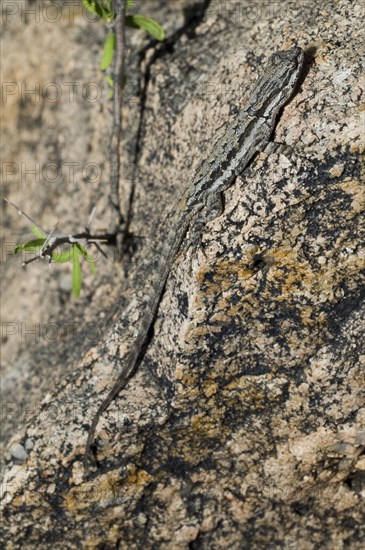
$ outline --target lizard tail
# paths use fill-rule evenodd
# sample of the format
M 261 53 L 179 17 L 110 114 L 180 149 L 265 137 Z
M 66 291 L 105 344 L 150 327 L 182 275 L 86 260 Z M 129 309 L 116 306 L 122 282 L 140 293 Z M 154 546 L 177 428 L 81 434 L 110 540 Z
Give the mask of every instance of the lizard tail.
M 156 271 L 155 281 L 152 285 L 152 292 L 146 308 L 146 312 L 142 320 L 135 343 L 126 357 L 125 366 L 114 384 L 105 398 L 101 403 L 93 418 L 89 429 L 84 456 L 84 468 L 87 472 L 90 462 L 96 462 L 95 453 L 95 434 L 97 426 L 101 416 L 108 408 L 114 399 L 125 386 L 137 367 L 140 361 L 143 357 L 145 344 L 146 343 L 149 331 L 153 324 L 164 289 L 167 280 L 174 260 L 178 252 L 190 224 L 190 216 L 186 216 L 183 211 L 179 213 L 180 219 L 180 231 L 171 230 L 166 237 L 161 252 L 161 257 L 163 264 L 162 268 Z

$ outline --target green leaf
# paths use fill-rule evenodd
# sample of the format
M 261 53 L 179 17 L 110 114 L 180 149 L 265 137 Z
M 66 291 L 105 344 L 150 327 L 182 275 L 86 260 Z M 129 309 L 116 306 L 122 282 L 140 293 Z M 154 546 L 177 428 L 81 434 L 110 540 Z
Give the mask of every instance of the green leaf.
M 101 70 L 105 70 L 109 67 L 112 62 L 114 54 L 115 48 L 115 34 L 113 33 L 109 33 L 106 38 L 104 44 L 102 59 L 101 58 L 100 66 Z
M 127 0 L 126 3 L 126 11 L 132 8 L 134 4 L 134 0 Z
M 135 15 L 126 17 L 126 24 L 128 27 L 142 29 L 149 33 L 153 37 L 161 41 L 165 39 L 165 33 L 163 28 L 155 21 L 148 17 L 144 16 L 140 14 Z
M 108 21 L 112 20 L 114 18 L 114 14 L 112 10 L 112 0 L 102 0 L 100 7 L 102 15 L 101 18 Z
M 90 268 L 92 272 L 93 276 L 96 276 L 96 264 L 92 256 L 91 256 L 87 254 L 84 257 L 86 261 L 87 261 L 90 266 Z
M 96 274 L 96 267 L 95 262 L 92 256 L 89 255 L 84 247 L 78 243 L 77 242 L 76 246 L 78 249 L 78 253 L 83 256 L 83 257 L 89 264 L 92 272 L 95 277 Z
M 75 251 L 75 253 L 73 261 L 72 278 L 72 290 L 73 296 L 76 300 L 78 298 L 80 293 L 82 280 L 81 275 L 80 255 Z M 75 245 L 72 245 L 72 248 L 75 248 Z
M 89 261 L 89 263 L 92 273 L 95 278 L 96 275 L 96 266 L 94 261 Z
M 16 254 L 21 251 L 37 251 L 41 249 L 45 241 L 45 238 L 41 238 L 43 239 L 38 239 L 25 242 L 20 244 L 16 246 L 14 250 L 14 254 Z
M 114 83 L 113 79 L 108 74 L 107 76 L 106 74 L 105 79 L 107 83 L 110 87 L 113 87 Z
M 64 263 L 75 260 L 74 259 L 74 257 L 72 247 L 62 253 L 53 252 L 52 255 L 52 262 L 57 263 Z
M 96 14 L 100 18 L 104 20 L 111 20 L 114 16 L 114 15 L 111 9 L 111 0 L 104 0 L 101 2 L 97 0 L 81 0 L 85 8 L 92 13 Z
M 96 276 L 96 265 L 94 260 L 93 257 L 87 254 L 86 253 L 86 257 L 85 255 L 84 258 L 88 263 L 92 272 L 93 276 Z
M 31 229 L 32 233 L 37 237 L 40 239 L 42 239 L 40 238 L 46 239 L 46 236 L 37 226 L 33 225 L 32 224 Z
M 97 4 L 95 0 L 82 0 L 82 3 L 86 9 L 92 13 L 98 14 L 97 13 L 96 8 L 96 4 Z
M 83 256 L 85 258 L 89 257 L 88 256 L 87 252 L 84 246 L 83 246 L 79 243 L 75 243 L 77 244 L 73 245 L 75 248 L 75 252 L 79 255 Z

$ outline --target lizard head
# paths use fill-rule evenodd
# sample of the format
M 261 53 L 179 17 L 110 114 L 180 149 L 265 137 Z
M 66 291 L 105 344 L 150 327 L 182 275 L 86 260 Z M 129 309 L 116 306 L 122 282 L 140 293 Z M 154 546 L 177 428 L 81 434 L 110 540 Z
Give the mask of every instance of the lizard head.
M 303 66 L 304 54 L 303 50 L 299 46 L 295 46 L 288 50 L 276 52 L 270 57 L 266 66 L 249 101 L 250 107 L 248 113 L 251 116 L 269 117 L 276 116 L 283 105 L 288 102 L 296 87 Z

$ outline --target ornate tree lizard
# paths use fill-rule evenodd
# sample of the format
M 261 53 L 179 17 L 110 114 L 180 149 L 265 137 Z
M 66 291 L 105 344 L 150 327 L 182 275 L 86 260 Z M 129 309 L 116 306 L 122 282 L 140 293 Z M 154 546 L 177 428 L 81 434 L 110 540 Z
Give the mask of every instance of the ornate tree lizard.
M 207 158 L 199 165 L 192 182 L 175 208 L 167 233 L 163 237 L 163 242 L 158 261 L 158 266 L 154 273 L 150 296 L 140 323 L 135 341 L 126 357 L 123 369 L 117 380 L 93 417 L 87 438 L 85 454 L 85 467 L 87 468 L 94 440 L 96 427 L 102 414 L 125 385 L 135 369 L 142 355 L 149 331 L 153 324 L 164 289 L 175 258 L 190 226 L 198 217 L 206 220 L 216 216 L 222 209 L 220 205 L 220 194 L 229 187 L 237 175 L 241 174 L 257 152 L 263 151 L 268 144 L 276 124 L 276 120 L 281 109 L 289 100 L 297 85 L 303 64 L 304 54 L 301 48 L 295 46 L 288 50 L 275 53 L 271 56 L 262 74 L 257 81 L 246 106 L 229 126 L 224 135 L 217 140 Z

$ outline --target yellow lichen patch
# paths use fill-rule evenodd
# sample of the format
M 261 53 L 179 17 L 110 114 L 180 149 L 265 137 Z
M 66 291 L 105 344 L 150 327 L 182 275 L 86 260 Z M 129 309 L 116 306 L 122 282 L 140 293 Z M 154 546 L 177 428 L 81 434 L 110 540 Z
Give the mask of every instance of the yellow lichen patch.
M 224 443 L 226 433 L 222 428 L 223 416 L 226 409 L 217 407 L 194 415 L 190 420 L 190 424 L 182 424 L 178 430 L 174 430 L 174 443 L 169 445 L 169 457 L 177 457 L 186 461 L 191 464 L 199 463 L 204 458 L 206 458 L 207 450 L 211 441 Z
M 243 280 L 250 278 L 255 272 L 253 269 L 248 267 L 247 262 L 238 261 L 234 261 L 222 261 L 217 264 L 215 270 L 214 276 L 216 281 L 223 283 L 233 277 L 238 279 Z
M 205 413 L 201 413 L 194 415 L 191 419 L 191 428 L 195 436 L 199 434 L 199 438 L 210 438 L 217 437 L 220 432 L 220 424 L 219 420 L 223 411 L 219 409 L 214 410 L 214 415 L 209 415 Z
M 184 371 L 178 379 L 182 384 L 185 387 L 192 387 L 196 385 L 198 383 L 199 379 L 198 375 L 191 372 L 188 372 Z
M 301 214 L 299 220 L 293 219 L 299 214 L 295 212 L 288 228 L 282 231 L 282 246 L 259 251 L 259 247 L 245 247 L 245 258 L 240 260 L 230 259 L 217 262 L 214 266 L 206 267 L 197 274 L 197 290 L 194 296 L 192 310 L 194 314 L 193 320 L 185 325 L 184 340 L 188 345 L 192 345 L 198 340 L 203 340 L 208 333 L 220 333 L 222 327 L 232 322 L 236 324 L 244 320 L 246 329 L 256 319 L 263 315 L 268 320 L 275 315 L 275 309 L 286 307 L 301 319 L 303 327 L 323 326 L 328 322 L 328 318 L 321 305 L 335 303 L 343 298 L 343 283 L 348 284 L 351 279 L 355 280 L 364 264 L 350 232 L 341 232 L 333 244 L 329 245 L 330 241 L 336 234 L 338 224 L 343 222 L 337 218 L 328 223 L 328 232 L 322 236 L 312 239 L 310 248 L 303 249 L 300 243 L 306 230 L 301 223 Z M 348 193 L 352 200 L 352 209 L 338 213 L 343 217 L 356 216 L 365 203 L 363 189 L 356 180 L 348 180 L 341 183 L 342 191 Z M 335 170 L 342 170 L 340 164 Z M 209 316 L 209 323 L 205 322 Z
M 298 261 L 297 252 L 295 249 L 285 254 L 285 261 L 278 265 L 276 269 L 270 270 L 269 279 L 272 285 L 276 286 L 280 285 L 281 292 L 276 297 L 276 301 L 280 302 L 281 301 L 286 300 L 293 295 L 293 291 L 303 293 L 304 288 L 310 289 L 314 284 L 316 277 L 309 263 Z
M 289 299 L 293 302 L 303 302 L 303 299 L 310 299 L 311 303 L 313 307 L 321 303 L 334 301 L 336 299 L 336 288 L 340 282 L 349 278 L 352 274 L 356 274 L 361 266 L 361 260 L 356 256 L 343 256 L 343 260 L 339 255 L 337 250 L 333 253 L 331 257 L 323 258 L 323 265 L 313 268 L 308 261 L 299 260 L 297 250 L 293 249 L 285 252 L 285 261 L 270 270 L 268 277 L 272 284 L 279 285 L 281 291 L 276 298 L 278 302 Z M 303 319 L 310 320 L 310 310 L 311 306 L 307 306 L 303 313 Z M 340 247 L 343 248 L 342 242 Z
M 246 262 L 230 260 L 219 262 L 214 266 L 214 274 L 211 279 L 205 280 L 206 272 L 202 272 L 200 276 L 200 286 L 204 286 L 204 292 L 200 292 L 200 301 L 201 307 L 208 303 L 215 302 L 214 315 L 215 322 L 224 322 L 228 313 L 230 317 L 242 314 L 242 303 L 233 304 L 231 300 L 231 294 L 235 280 L 244 281 L 245 293 L 254 292 L 257 288 L 257 282 L 255 278 L 255 270 L 248 268 Z M 209 330 L 215 330 L 212 326 Z
M 254 274 L 254 270 L 248 268 L 246 262 L 231 260 L 224 260 L 214 265 L 214 279 L 207 281 L 206 278 L 207 270 L 201 270 L 197 275 L 196 279 L 198 285 L 205 284 L 209 292 L 215 293 L 227 290 L 231 287 L 232 282 L 232 278 L 237 279 L 235 278 L 245 279 L 250 277 Z
M 151 481 L 152 477 L 149 473 L 144 470 L 139 470 L 135 469 L 125 478 L 122 484 L 123 487 L 132 491 L 135 492 L 138 488 L 146 486 Z
M 97 479 L 93 479 L 71 489 L 65 497 L 65 507 L 71 512 L 86 510 L 92 505 L 96 503 L 102 504 L 115 499 L 116 489 L 119 478 L 120 472 L 115 471 L 104 475 L 100 475 Z
M 326 316 L 324 312 L 319 312 L 315 310 L 315 308 L 310 305 L 304 305 L 306 306 L 301 306 L 299 314 L 303 325 L 310 326 L 317 326 L 324 325 L 326 321 Z M 315 317 L 313 316 L 315 312 Z
M 93 479 L 71 489 L 65 497 L 65 508 L 72 512 L 87 510 L 92 504 L 99 504 L 97 505 L 103 507 L 114 504 L 116 499 L 121 497 L 126 498 L 130 496 L 134 496 L 141 491 L 143 487 L 149 483 L 151 476 L 143 470 L 139 470 L 133 469 L 125 478 L 121 478 L 121 474 L 120 470 L 115 470 L 104 475 L 100 475 L 97 479 Z
M 345 180 L 339 184 L 342 190 L 349 194 L 352 198 L 351 212 L 352 212 L 351 218 L 358 212 L 364 211 L 365 199 L 365 189 L 363 184 L 358 180 Z
M 19 495 L 12 499 L 12 505 L 16 508 L 20 508 L 24 503 L 24 497 Z M 29 497 L 33 496 L 33 494 L 31 495 L 27 495 L 26 501 L 27 505 L 34 505 L 39 504 L 40 499 L 39 498 L 36 494 L 34 499 Z
M 258 410 L 264 408 L 267 402 L 267 392 L 263 386 L 257 383 L 256 377 L 252 377 L 245 375 L 233 381 L 224 388 L 223 393 L 225 397 L 225 403 L 227 407 L 234 407 L 238 400 L 242 404 L 242 408 L 246 410 Z
M 249 388 L 251 390 L 257 389 L 259 387 L 262 391 L 262 386 L 259 386 L 258 382 L 265 383 L 269 375 L 264 374 L 266 375 L 256 376 L 245 375 L 235 379 L 231 382 L 225 386 L 225 389 L 230 390 L 245 389 Z
M 206 397 L 210 397 L 217 393 L 217 392 L 219 388 L 219 384 L 210 380 L 206 380 L 203 384 L 202 387 L 203 391 L 206 396 Z
M 177 385 L 176 388 L 175 400 L 179 400 L 181 399 L 185 401 L 187 399 L 193 401 L 198 398 L 200 393 L 199 382 L 199 377 L 196 375 L 189 375 L 188 371 L 185 376 L 180 380 L 180 384 Z

